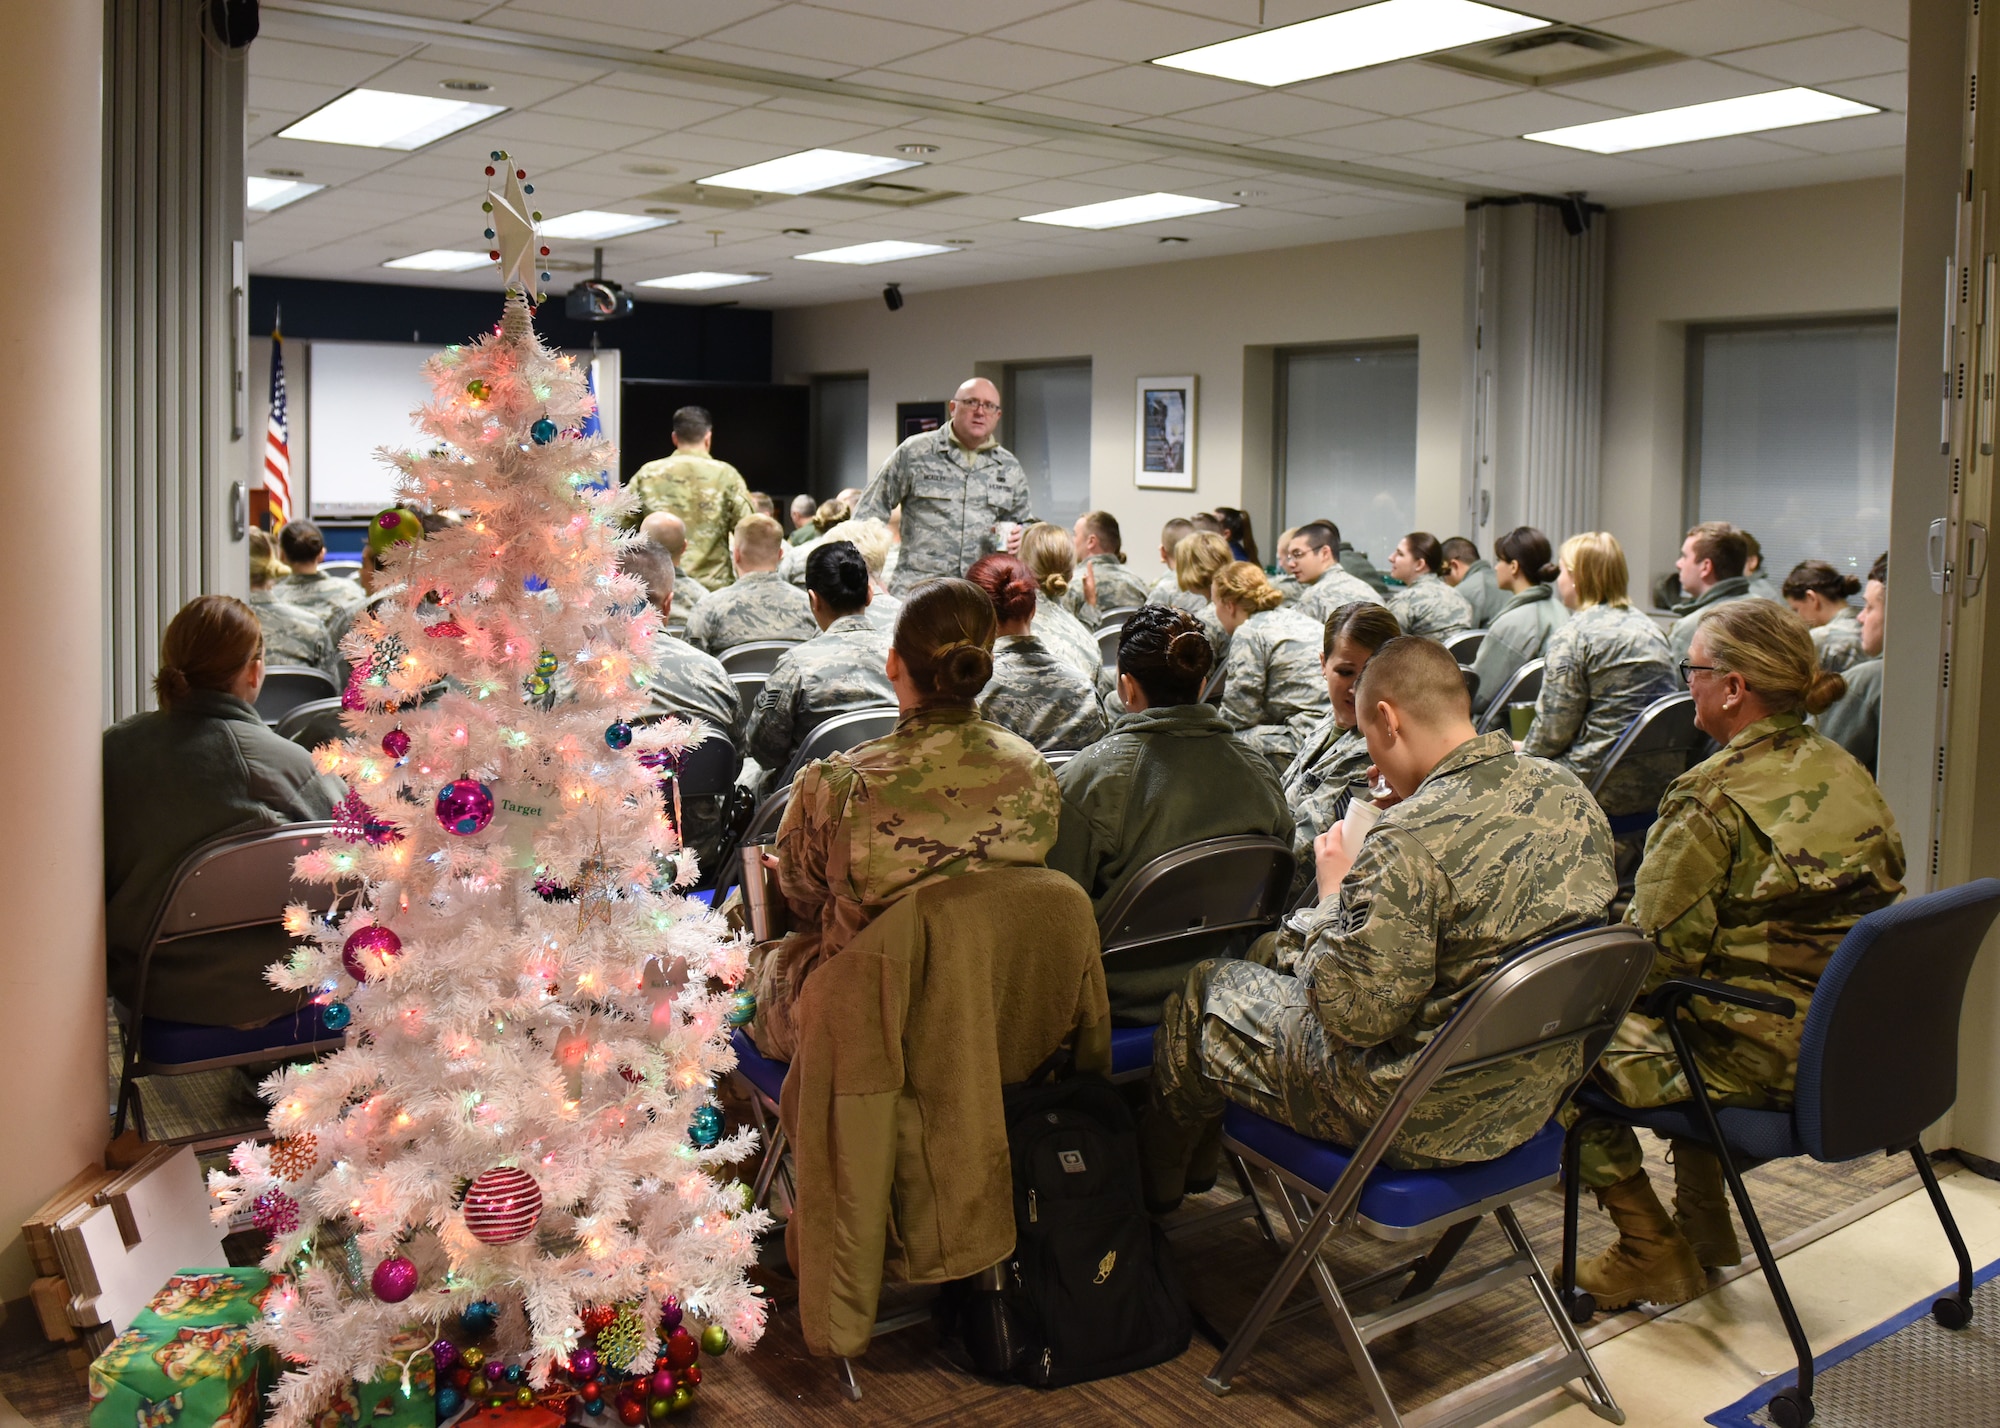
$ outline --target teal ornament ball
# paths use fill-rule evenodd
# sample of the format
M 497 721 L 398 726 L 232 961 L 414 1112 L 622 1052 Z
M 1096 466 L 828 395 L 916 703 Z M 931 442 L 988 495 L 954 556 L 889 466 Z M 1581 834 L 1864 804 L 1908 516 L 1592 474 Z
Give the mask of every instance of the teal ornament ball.
M 722 1137 L 724 1126 L 722 1113 L 717 1106 L 707 1105 L 697 1109 L 691 1118 L 689 1135 L 692 1142 L 698 1147 L 705 1149 L 714 1146 Z
M 546 445 L 553 441 L 558 433 L 557 425 L 549 418 L 545 416 L 535 422 L 530 429 L 531 438 L 537 445 Z
M 622 750 L 629 746 L 633 737 L 632 726 L 621 719 L 609 724 L 604 733 L 604 738 L 607 745 L 614 750 Z
M 747 990 L 739 990 L 733 995 L 731 1008 L 726 1017 L 727 1023 L 734 1028 L 744 1026 L 754 1019 L 757 1011 L 757 999 L 755 994 Z
M 499 1310 L 497 1304 L 489 1300 L 481 1300 L 468 1305 L 461 1313 L 461 1323 L 466 1332 L 477 1337 L 490 1333 L 497 1324 Z
M 330 1032 L 341 1032 L 350 1024 L 352 1017 L 351 1007 L 341 1002 L 330 1002 L 323 1007 L 321 1013 L 322 1026 Z

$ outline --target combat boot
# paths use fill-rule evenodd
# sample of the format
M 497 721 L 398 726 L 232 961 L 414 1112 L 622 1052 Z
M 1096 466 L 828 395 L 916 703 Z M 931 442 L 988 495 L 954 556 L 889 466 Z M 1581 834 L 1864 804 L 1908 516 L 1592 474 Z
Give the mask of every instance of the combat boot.
M 1596 1193 L 1601 1206 L 1611 1217 L 1621 1236 L 1617 1245 L 1577 1268 L 1577 1285 L 1595 1298 L 1600 1311 L 1620 1310 L 1640 1301 L 1676 1306 L 1700 1295 L 1707 1285 L 1697 1254 L 1662 1206 L 1643 1170 Z
M 1743 1256 L 1736 1235 L 1720 1160 L 1710 1148 L 1698 1142 L 1677 1139 L 1671 1143 L 1675 1179 L 1674 1220 L 1704 1269 L 1730 1268 L 1740 1263 Z

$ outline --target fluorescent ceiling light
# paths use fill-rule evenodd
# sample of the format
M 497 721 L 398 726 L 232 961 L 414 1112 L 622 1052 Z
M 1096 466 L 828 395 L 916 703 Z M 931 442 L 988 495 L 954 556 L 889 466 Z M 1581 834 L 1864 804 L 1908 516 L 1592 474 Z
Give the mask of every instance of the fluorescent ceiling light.
M 1526 139 L 1603 154 L 1610 154 L 1810 124 L 1880 112 L 1876 107 L 1806 88 L 1792 88 L 1526 134 Z
M 793 255 L 799 260 L 859 265 L 869 265 L 961 251 L 956 247 L 895 240 L 882 240 L 873 242 L 810 253 Z
M 581 210 L 540 222 L 539 231 L 542 237 L 569 240 L 600 240 L 625 236 L 673 224 L 678 220 L 660 217 L 638 216 L 598 210 Z
M 1213 212 L 1241 207 L 1233 203 L 1158 192 L 1025 216 L 1021 221 L 1087 229 L 1100 230 Z
M 300 140 L 412 151 L 505 110 L 505 106 L 363 88 L 352 90 L 280 131 L 278 137 Z
M 760 192 L 800 195 L 922 165 L 916 160 L 891 158 L 827 149 L 814 149 L 715 175 L 698 181 L 702 184 Z
M 250 176 L 246 179 L 247 197 L 247 208 L 253 211 L 270 212 L 323 189 L 326 185 L 309 183 L 289 179 L 258 176 Z
M 699 271 L 641 281 L 636 285 L 642 287 L 675 290 L 700 291 L 754 283 L 768 280 L 769 274 L 745 274 Z
M 433 249 L 385 262 L 383 268 L 439 272 L 463 272 L 488 264 L 492 261 L 488 253 L 463 250 Z
M 1248 35 L 1157 59 L 1154 64 L 1270 87 L 1381 64 L 1547 27 L 1552 22 L 1469 0 L 1383 0 L 1379 3 Z

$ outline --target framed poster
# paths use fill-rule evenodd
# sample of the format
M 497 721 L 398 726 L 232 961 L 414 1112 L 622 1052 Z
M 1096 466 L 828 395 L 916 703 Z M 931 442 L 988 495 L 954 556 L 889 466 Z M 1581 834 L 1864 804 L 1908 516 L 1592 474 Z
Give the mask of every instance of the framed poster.
M 897 404 L 897 441 L 941 428 L 948 419 L 948 404 L 944 402 L 905 402 Z
M 1192 376 L 1138 378 L 1135 447 L 1135 483 L 1141 487 L 1193 491 L 1196 408 L 1196 379 Z

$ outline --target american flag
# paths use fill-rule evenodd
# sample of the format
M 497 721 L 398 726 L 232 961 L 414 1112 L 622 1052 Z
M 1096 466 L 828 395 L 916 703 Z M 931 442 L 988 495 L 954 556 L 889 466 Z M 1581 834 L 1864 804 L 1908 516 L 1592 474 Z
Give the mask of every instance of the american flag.
M 281 333 L 274 328 L 271 377 L 270 412 L 264 459 L 264 486 L 274 526 L 288 522 L 290 507 L 287 392 L 283 366 Z

